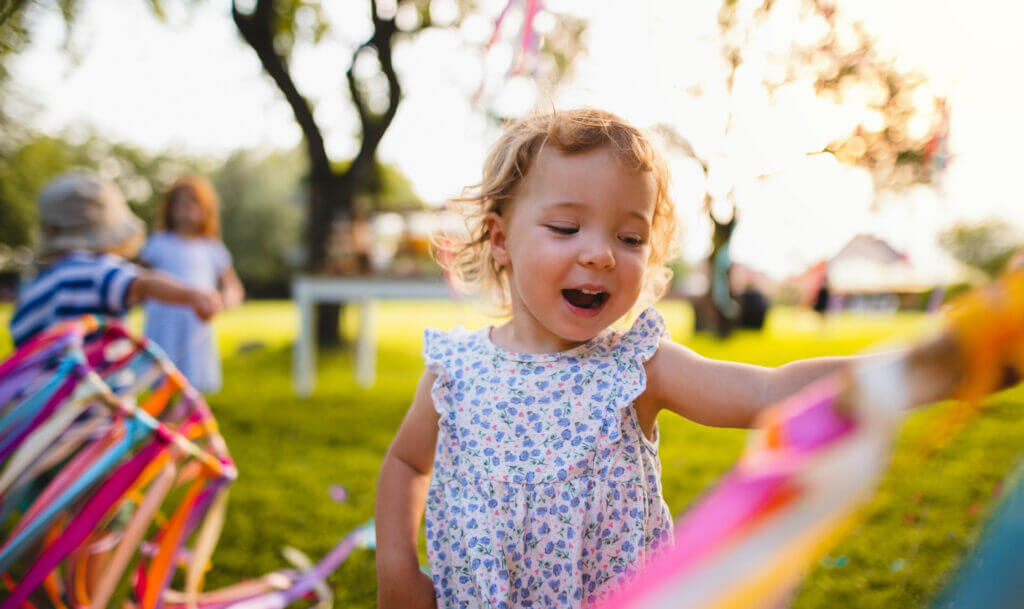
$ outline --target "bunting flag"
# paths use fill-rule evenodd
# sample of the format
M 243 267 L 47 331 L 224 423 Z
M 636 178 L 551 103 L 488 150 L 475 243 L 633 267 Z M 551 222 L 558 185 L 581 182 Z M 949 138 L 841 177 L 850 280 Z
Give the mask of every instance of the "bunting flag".
M 1024 272 L 1018 271 L 956 301 L 944 316 L 942 331 L 913 348 L 888 357 L 879 355 L 855 366 L 853 370 L 824 379 L 764 412 L 739 462 L 677 522 L 674 546 L 650 562 L 617 593 L 596 606 L 600 609 L 700 608 L 709 609 L 776 607 L 785 600 L 813 562 L 852 529 L 860 506 L 887 466 L 892 441 L 905 411 L 924 395 L 931 401 L 952 395 L 967 402 L 962 412 L 1003 383 L 1009 368 L 1024 377 Z M 970 594 L 978 580 L 965 575 L 964 594 Z
M 950 110 L 948 102 L 943 98 L 937 101 L 937 109 L 939 116 L 937 123 L 933 128 L 924 146 L 921 158 L 921 170 L 932 184 L 941 186 L 948 166 L 952 157 L 950 149 Z
M 503 23 L 513 7 L 521 6 L 523 15 L 521 24 L 516 40 L 512 61 L 505 77 L 517 76 L 524 73 L 536 75 L 538 68 L 538 55 L 540 40 L 534 25 L 536 16 L 543 9 L 541 0 L 509 0 L 496 19 L 492 33 L 482 52 L 485 58 L 501 37 Z M 483 93 L 487 83 L 487 76 L 485 72 L 481 78 L 481 83 L 471 99 L 474 105 L 478 102 Z
M 485 54 L 490 51 L 500 37 L 502 24 L 513 6 L 522 5 L 523 15 L 522 25 L 518 34 L 518 43 L 514 54 L 515 58 L 509 70 L 508 76 L 520 75 L 528 66 L 532 72 L 535 68 L 534 58 L 538 49 L 539 41 L 534 25 L 534 19 L 543 6 L 540 0 L 509 0 L 495 21 L 493 32 L 484 49 Z
M 129 591 L 136 609 L 176 608 L 217 609 L 229 607 L 280 608 L 311 593 L 323 596 L 322 582 L 355 548 L 369 544 L 373 526 L 363 526 L 344 538 L 320 563 L 299 571 L 281 571 L 218 591 L 199 592 L 224 521 L 228 488 L 238 474 L 209 407 L 155 344 L 134 337 L 118 323 L 91 315 L 50 328 L 25 344 L 0 365 L 0 528 L 0 609 L 29 607 L 31 598 L 44 597 L 54 608 L 106 608 L 124 577 L 133 575 Z M 179 568 L 185 585 L 182 593 L 168 589 Z

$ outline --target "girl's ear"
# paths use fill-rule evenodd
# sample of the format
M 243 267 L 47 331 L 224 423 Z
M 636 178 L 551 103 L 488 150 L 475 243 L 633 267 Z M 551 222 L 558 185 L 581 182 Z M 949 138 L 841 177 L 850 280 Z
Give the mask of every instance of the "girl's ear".
M 494 212 L 489 212 L 485 219 L 486 228 L 490 236 L 491 252 L 496 263 L 503 266 L 510 263 L 510 258 L 507 247 L 507 231 L 505 219 L 500 215 Z

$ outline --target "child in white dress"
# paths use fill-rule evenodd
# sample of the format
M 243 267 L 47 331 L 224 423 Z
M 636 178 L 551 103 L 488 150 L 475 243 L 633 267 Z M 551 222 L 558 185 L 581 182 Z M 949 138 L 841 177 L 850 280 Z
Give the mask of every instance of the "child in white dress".
M 244 296 L 243 286 L 233 268 L 231 255 L 220 240 L 219 214 L 216 194 L 207 180 L 198 176 L 188 176 L 178 180 L 165 195 L 158 222 L 158 230 L 149 237 L 139 256 L 142 262 L 154 269 L 167 273 L 187 285 L 203 290 L 219 292 L 224 306 L 231 307 L 240 304 Z M 219 391 L 222 383 L 221 364 L 211 325 L 198 317 L 187 307 L 151 300 L 146 302 L 144 331 L 147 337 L 161 347 L 196 389 L 204 393 Z
M 532 117 L 511 125 L 490 151 L 480 184 L 457 201 L 471 231 L 455 250 L 448 270 L 462 286 L 487 296 L 512 315 L 507 324 L 477 330 L 427 331 L 423 349 L 426 366 L 411 407 L 382 464 L 376 500 L 379 607 L 581 607 L 602 598 L 671 541 L 672 517 L 662 497 L 656 416 L 664 409 L 709 426 L 748 427 L 761 409 L 810 382 L 843 366 L 846 357 L 800 361 L 774 369 L 707 359 L 670 340 L 661 317 L 650 305 L 663 293 L 670 275 L 664 264 L 674 253 L 675 213 L 665 161 L 647 134 L 608 112 L 583 109 Z M 416 540 L 424 509 L 430 577 L 419 571 Z M 627 331 L 611 330 L 614 323 L 635 311 L 642 311 Z

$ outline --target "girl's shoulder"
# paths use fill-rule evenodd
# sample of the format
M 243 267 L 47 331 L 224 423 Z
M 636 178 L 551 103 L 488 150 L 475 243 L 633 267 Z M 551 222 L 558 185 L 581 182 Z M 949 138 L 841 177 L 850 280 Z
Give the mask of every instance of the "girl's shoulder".
M 215 262 L 225 258 L 229 264 L 231 256 L 220 238 L 200 236 L 194 237 L 184 237 L 172 231 L 161 230 L 153 232 L 148 238 L 144 249 L 152 255 L 157 255 L 161 252 L 170 252 L 176 255 L 184 248 L 194 252 L 198 252 L 210 256 Z
M 159 263 L 166 258 L 173 255 L 180 250 L 180 241 L 174 233 L 166 231 L 160 230 L 149 234 L 139 254 L 139 259 L 150 265 Z
M 192 246 L 203 252 L 217 263 L 219 263 L 225 259 L 230 263 L 231 257 L 221 238 L 201 236 L 189 240 Z
M 223 241 L 220 237 L 212 236 L 202 236 L 196 238 L 196 242 L 200 243 L 207 247 L 216 248 L 221 248 L 225 247 Z
M 183 243 L 182 239 L 174 232 L 163 230 L 159 230 L 151 233 L 147 238 L 144 249 L 153 252 L 165 249 L 173 249 L 181 247 Z
M 233 261 L 230 253 L 221 239 L 217 237 L 204 237 L 202 240 L 203 246 L 219 264 L 229 264 Z
M 176 232 L 163 229 L 151 232 L 147 238 L 148 242 L 179 244 L 185 244 L 204 247 L 223 247 L 223 243 L 221 238 L 214 236 L 183 236 Z

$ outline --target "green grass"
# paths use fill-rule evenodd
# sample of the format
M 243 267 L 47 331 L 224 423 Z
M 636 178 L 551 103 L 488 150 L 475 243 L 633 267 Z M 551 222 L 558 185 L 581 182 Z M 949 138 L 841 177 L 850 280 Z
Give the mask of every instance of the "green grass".
M 407 304 L 386 303 L 379 305 L 378 384 L 367 391 L 354 385 L 351 354 L 344 352 L 320 353 L 318 385 L 312 399 L 300 400 L 292 394 L 290 342 L 296 334 L 297 316 L 291 304 L 258 302 L 218 317 L 217 330 L 224 357 L 224 390 L 209 399 L 241 473 L 232 490 L 227 523 L 206 583 L 209 590 L 287 566 L 279 551 L 292 545 L 317 560 L 343 535 L 372 516 L 377 468 L 407 406 L 422 368 L 420 346 L 423 327 L 479 326 L 489 322 L 473 306 L 434 302 Z M 998 395 L 958 434 L 936 446 L 935 423 L 948 406 L 925 409 L 909 418 L 900 435 L 890 472 L 867 507 L 862 523 L 811 572 L 795 602 L 795 607 L 922 607 L 939 590 L 963 553 L 975 540 L 1001 480 L 1024 447 L 1024 391 L 1019 389 Z M 773 366 L 807 356 L 855 353 L 876 342 L 920 335 L 929 322 L 922 316 L 867 317 L 841 316 L 823 323 L 814 314 L 789 310 L 774 310 L 764 333 L 740 333 L 725 341 L 690 334 L 692 315 L 684 305 L 671 301 L 660 305 L 674 338 L 707 356 Z M 677 515 L 735 461 L 746 437 L 742 431 L 706 429 L 673 416 L 661 417 L 662 449 L 666 500 Z M 375 584 L 372 552 L 358 551 L 331 579 L 339 607 L 374 607 Z M 326 493 L 332 483 L 347 487 L 351 500 L 339 506 Z M 10 351 L 9 336 L 0 331 L 0 355 Z M 0 307 L 0 320 L 5 326 L 11 309 Z M 351 336 L 356 319 L 345 320 Z

